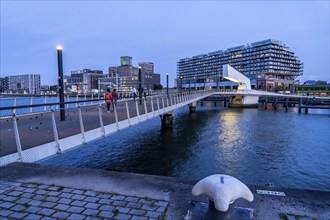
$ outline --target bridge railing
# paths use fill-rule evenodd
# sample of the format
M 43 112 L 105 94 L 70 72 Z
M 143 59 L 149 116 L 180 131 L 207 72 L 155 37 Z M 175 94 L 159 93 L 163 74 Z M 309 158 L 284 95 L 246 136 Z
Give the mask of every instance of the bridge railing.
M 18 161 L 33 162 L 82 144 L 107 135 L 125 128 L 175 109 L 204 97 L 214 91 L 191 91 L 187 92 L 168 94 L 162 94 L 154 96 L 142 97 L 141 103 L 139 97 L 135 99 L 123 99 L 113 102 L 109 114 L 107 111 L 104 99 L 85 100 L 59 103 L 37 104 L 33 105 L 0 107 L 0 111 L 9 110 L 13 113 L 0 119 L 1 124 L 0 129 L 1 140 L 0 145 L 0 165 L 4 165 L 13 162 Z M 40 107 L 44 107 L 46 104 L 50 110 L 41 112 L 18 115 L 15 113 L 18 109 Z M 60 108 L 55 107 L 64 104 L 65 116 L 65 120 L 61 121 L 60 112 Z M 65 106 L 75 104 L 77 107 L 66 108 Z M 84 105 L 92 101 L 96 103 L 91 105 Z

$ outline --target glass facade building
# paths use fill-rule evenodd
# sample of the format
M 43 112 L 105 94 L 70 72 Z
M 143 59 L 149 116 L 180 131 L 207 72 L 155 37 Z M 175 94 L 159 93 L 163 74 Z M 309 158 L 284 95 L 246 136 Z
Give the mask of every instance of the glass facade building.
M 303 64 L 299 59 L 283 42 L 271 39 L 261 41 L 217 51 L 209 53 L 181 59 L 177 63 L 177 68 L 178 84 L 183 88 L 221 88 L 231 83 L 222 78 L 222 65 L 228 64 L 249 78 L 250 78 L 253 88 L 271 91 L 291 90 L 296 78 L 303 74 Z

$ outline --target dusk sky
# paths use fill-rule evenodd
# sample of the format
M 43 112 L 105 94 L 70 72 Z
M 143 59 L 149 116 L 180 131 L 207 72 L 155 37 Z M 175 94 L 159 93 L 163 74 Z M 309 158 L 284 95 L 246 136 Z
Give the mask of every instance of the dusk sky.
M 169 72 L 170 80 L 170 86 L 174 86 L 174 79 L 177 74 L 177 61 L 183 58 L 225 49 L 271 38 L 282 41 L 294 52 L 304 64 L 304 75 L 297 78 L 302 82 L 310 79 L 330 81 L 329 54 L 330 47 L 329 42 L 329 14 L 330 8 L 329 1 L 211 1 L 33 1 L 1 1 L 1 76 L 24 74 L 41 74 L 41 85 L 52 85 L 57 84 L 57 63 L 56 46 L 60 43 L 63 47 L 64 74 L 69 75 L 71 70 L 80 70 L 85 68 L 102 70 L 107 74 L 109 66 L 120 66 L 120 56 L 133 56 L 133 66 L 138 66 L 138 62 L 153 62 L 155 66 L 155 72 L 162 74 L 162 84 L 165 85 L 165 75 Z

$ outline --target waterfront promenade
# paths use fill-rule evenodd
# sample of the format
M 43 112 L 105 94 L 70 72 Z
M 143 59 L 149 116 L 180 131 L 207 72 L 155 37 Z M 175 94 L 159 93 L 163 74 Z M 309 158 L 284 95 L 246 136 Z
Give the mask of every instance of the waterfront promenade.
M 0 188 L 1 192 L 0 203 L 0 219 L 131 219 L 171 219 L 191 219 L 187 213 L 192 210 L 192 204 L 206 204 L 207 200 L 205 196 L 195 197 L 191 196 L 191 189 L 197 180 L 185 180 L 177 178 L 120 172 L 63 167 L 47 166 L 35 164 L 19 163 L 14 163 L 0 168 Z M 249 210 L 251 219 L 285 219 L 296 220 L 329 219 L 330 213 L 330 192 L 290 189 L 277 189 L 269 187 L 254 186 L 248 185 L 254 196 L 254 201 L 250 203 L 240 199 L 235 202 L 235 208 Z M 285 196 L 268 195 L 258 194 L 256 190 L 266 190 L 284 192 Z

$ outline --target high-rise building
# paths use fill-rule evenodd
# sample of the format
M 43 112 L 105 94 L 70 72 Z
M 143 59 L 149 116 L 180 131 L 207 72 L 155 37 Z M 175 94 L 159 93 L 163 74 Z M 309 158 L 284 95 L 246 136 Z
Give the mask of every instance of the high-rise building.
M 40 94 L 40 74 L 24 74 L 26 75 L 21 75 L 7 76 L 8 82 L 8 88 L 9 92 L 17 93 L 34 94 Z
M 9 87 L 8 86 L 8 77 L 0 77 L 0 93 L 2 93 L 6 91 L 8 91 Z
M 118 88 L 118 92 L 131 92 L 132 88 L 138 89 L 138 78 L 139 68 L 132 65 L 132 57 L 126 56 L 121 56 L 121 66 L 117 66 L 109 67 L 108 71 L 109 71 L 108 77 L 100 79 L 100 90 L 105 91 L 107 87 Z M 154 82 L 153 75 L 154 77 L 154 64 L 150 62 L 140 62 L 138 67 L 141 67 L 141 77 L 142 75 L 141 84 L 142 88 L 146 91 L 153 90 Z
M 230 48 L 209 53 L 181 59 L 177 63 L 177 71 L 178 79 L 184 88 L 196 87 L 197 88 L 217 88 L 228 84 L 222 77 L 222 64 L 229 64 L 237 70 L 250 78 L 252 86 L 258 89 L 277 91 L 280 90 L 290 90 L 296 78 L 297 77 L 303 74 L 303 64 L 298 58 L 283 42 L 271 39 L 266 40 L 244 45 Z

